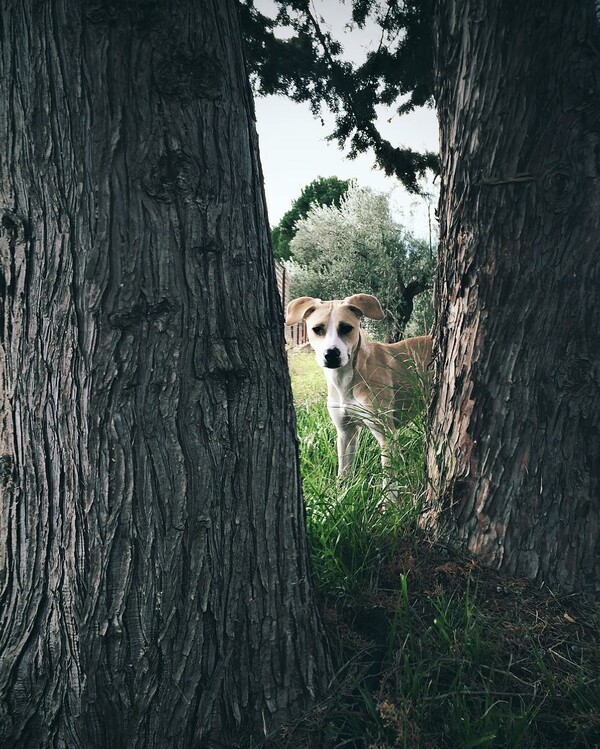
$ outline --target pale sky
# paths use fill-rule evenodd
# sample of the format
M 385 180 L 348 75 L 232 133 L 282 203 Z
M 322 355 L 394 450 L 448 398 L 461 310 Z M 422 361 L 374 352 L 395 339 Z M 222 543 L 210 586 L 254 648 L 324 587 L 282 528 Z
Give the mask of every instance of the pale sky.
M 382 171 L 373 167 L 374 159 L 370 153 L 362 154 L 356 159 L 348 160 L 335 142 L 327 142 L 326 137 L 333 131 L 333 117 L 327 112 L 322 112 L 325 126 L 311 114 L 308 104 L 297 104 L 286 98 L 270 96 L 256 98 L 256 114 L 269 217 L 272 226 L 276 225 L 306 185 L 318 177 L 336 176 L 342 179 L 355 178 L 361 186 L 369 186 L 378 191 L 391 192 L 392 204 L 401 222 L 419 236 L 425 238 L 428 232 L 427 206 L 424 200 L 407 193 L 398 180 L 386 177 Z M 434 110 L 425 108 L 401 117 L 389 110 L 382 114 L 378 123 L 383 135 L 395 145 L 421 150 L 438 151 L 438 128 Z M 349 9 L 338 0 L 313 0 L 314 9 L 337 34 L 352 60 L 358 60 L 375 44 L 373 34 L 366 31 L 343 31 Z M 257 7 L 267 13 L 273 5 L 269 0 L 258 0 Z

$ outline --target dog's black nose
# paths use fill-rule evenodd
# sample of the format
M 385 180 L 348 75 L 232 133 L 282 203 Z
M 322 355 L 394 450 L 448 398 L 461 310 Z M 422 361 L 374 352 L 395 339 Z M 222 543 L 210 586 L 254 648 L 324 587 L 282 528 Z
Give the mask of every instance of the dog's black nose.
M 329 368 L 338 368 L 341 364 L 341 356 L 340 352 L 338 348 L 331 348 L 326 351 L 324 355 L 325 366 Z

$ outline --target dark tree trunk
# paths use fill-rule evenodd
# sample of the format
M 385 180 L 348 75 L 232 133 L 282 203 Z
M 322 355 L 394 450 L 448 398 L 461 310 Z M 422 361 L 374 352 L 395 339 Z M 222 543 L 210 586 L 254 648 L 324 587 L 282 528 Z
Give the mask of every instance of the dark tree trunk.
M 392 315 L 388 314 L 390 320 L 386 337 L 386 342 L 393 343 L 403 340 L 405 334 L 405 330 L 413 314 L 415 297 L 427 290 L 431 288 L 431 281 L 424 279 L 419 279 L 413 278 L 406 286 L 399 277 L 397 287 L 398 291 L 397 304 Z
M 457 0 L 439 0 L 437 12 L 437 95 L 441 133 L 442 181 L 441 200 L 441 261 L 438 280 L 436 343 L 438 387 L 433 399 L 429 462 L 432 490 L 424 522 L 444 538 L 468 550 L 484 563 L 562 590 L 600 591 L 600 365 L 600 48 L 593 0 L 556 0 L 552 3 Z
M 0 479 L 2 489 L 0 541 L 0 746 L 26 749 L 185 748 L 228 744 L 305 707 L 327 678 L 327 660 L 310 587 L 292 405 L 283 345 L 283 323 L 270 252 L 251 100 L 244 69 L 234 0 L 145 1 L 3 0 L 0 22 L 0 196 L 1 224 Z

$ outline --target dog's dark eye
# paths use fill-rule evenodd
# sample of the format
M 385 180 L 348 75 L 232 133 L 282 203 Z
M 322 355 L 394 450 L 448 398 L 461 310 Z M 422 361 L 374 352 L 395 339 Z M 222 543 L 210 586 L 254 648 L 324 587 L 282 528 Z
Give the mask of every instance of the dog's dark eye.
M 322 336 L 325 332 L 325 327 L 322 325 L 318 325 L 312 328 L 313 332 L 318 336 Z
M 341 323 L 339 326 L 338 330 L 341 336 L 342 335 L 347 335 L 352 332 L 353 328 L 353 326 L 346 323 Z

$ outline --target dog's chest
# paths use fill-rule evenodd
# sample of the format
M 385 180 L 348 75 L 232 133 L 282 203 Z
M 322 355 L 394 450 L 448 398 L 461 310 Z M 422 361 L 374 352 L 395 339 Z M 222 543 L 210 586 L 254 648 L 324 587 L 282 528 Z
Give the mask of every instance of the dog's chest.
M 352 423 L 364 424 L 372 413 L 372 407 L 369 401 L 356 395 L 356 388 L 353 388 L 353 377 L 351 372 L 347 373 L 336 370 L 331 372 L 326 372 L 328 383 L 328 407 L 334 421 L 337 425 Z

